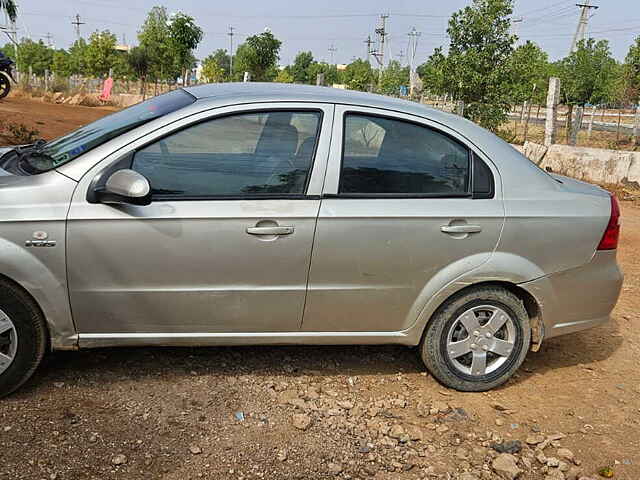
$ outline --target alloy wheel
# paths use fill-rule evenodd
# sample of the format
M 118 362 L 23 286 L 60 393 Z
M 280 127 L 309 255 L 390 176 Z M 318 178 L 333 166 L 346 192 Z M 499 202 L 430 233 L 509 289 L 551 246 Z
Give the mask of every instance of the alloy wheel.
M 6 315 L 4 311 L 0 310 L 0 375 L 6 370 L 7 370 L 13 361 L 16 355 L 18 343 L 17 332 L 15 327 L 8 315 Z
M 467 310 L 456 319 L 449 329 L 446 341 L 446 352 L 449 361 L 457 370 L 464 374 L 474 376 L 483 376 L 494 372 L 506 363 L 513 354 L 518 331 L 514 319 L 503 309 L 493 305 L 480 305 Z

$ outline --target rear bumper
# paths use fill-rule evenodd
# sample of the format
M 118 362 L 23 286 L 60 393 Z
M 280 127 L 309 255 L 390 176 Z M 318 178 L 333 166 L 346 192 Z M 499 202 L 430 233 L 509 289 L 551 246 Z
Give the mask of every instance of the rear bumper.
M 597 251 L 589 263 L 580 267 L 549 275 L 520 285 L 537 299 L 540 309 L 544 329 L 543 338 L 550 338 L 579 331 L 601 325 L 607 321 L 618 299 L 622 287 L 623 275 L 617 264 L 615 251 Z

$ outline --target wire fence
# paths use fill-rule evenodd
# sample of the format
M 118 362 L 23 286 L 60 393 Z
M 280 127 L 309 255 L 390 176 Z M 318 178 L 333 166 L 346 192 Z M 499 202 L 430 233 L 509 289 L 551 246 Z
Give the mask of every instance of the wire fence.
M 556 143 L 562 143 L 589 147 L 636 150 L 640 149 L 640 108 L 612 108 L 608 106 L 585 106 L 581 113 L 578 107 L 570 108 L 565 105 L 560 105 L 557 110 L 555 119 L 556 131 Z M 508 113 L 508 120 L 501 128 L 502 136 L 513 143 L 522 144 L 527 141 L 543 144 L 547 111 L 546 106 L 535 104 L 526 104 L 513 107 Z M 442 97 L 423 96 L 420 102 L 435 109 L 462 115 L 465 107 L 459 102 L 453 102 Z M 571 131 L 576 128 L 575 144 L 571 136 Z

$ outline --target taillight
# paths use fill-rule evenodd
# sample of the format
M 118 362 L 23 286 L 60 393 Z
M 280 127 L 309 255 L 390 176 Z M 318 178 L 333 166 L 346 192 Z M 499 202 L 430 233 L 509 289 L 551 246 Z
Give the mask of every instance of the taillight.
M 612 250 L 617 249 L 620 231 L 620 210 L 618 202 L 614 194 L 611 194 L 611 211 L 609 221 L 602 238 L 598 246 L 598 250 Z

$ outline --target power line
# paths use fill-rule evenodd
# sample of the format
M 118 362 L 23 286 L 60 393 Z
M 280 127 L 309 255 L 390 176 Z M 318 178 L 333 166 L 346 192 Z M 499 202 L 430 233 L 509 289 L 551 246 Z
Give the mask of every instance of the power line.
M 557 2 L 548 6 L 545 6 L 531 10 L 523 12 L 520 13 L 521 16 L 525 16 L 542 11 L 548 11 L 560 5 L 568 3 L 570 3 L 574 0 L 563 0 L 558 2 Z

